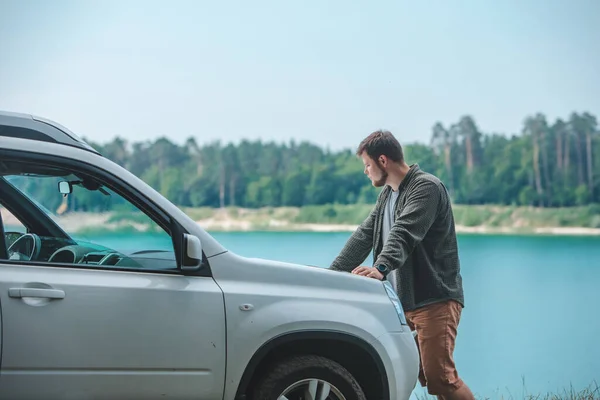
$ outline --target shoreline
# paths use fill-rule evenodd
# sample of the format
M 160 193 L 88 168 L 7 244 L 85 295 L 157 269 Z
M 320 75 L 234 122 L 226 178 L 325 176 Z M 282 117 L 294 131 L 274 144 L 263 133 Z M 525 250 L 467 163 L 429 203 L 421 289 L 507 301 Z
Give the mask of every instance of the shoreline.
M 331 206 L 321 206 L 307 209 L 288 207 L 253 209 L 235 208 L 209 209 L 194 215 L 194 209 L 188 209 L 193 219 L 204 229 L 210 232 L 314 232 L 351 233 L 359 226 L 360 216 L 370 211 L 369 205 L 363 209 L 352 206 L 337 206 L 333 208 L 334 214 L 345 215 L 337 221 L 327 221 L 330 216 L 327 212 L 332 210 Z M 457 234 L 468 235 L 500 235 L 529 236 L 533 235 L 546 236 L 581 236 L 596 237 L 600 236 L 600 227 L 594 219 L 598 219 L 600 215 L 592 216 L 592 226 L 583 226 L 580 221 L 586 221 L 585 209 L 539 209 L 527 207 L 473 206 L 455 205 L 455 226 Z M 353 220 L 354 223 L 343 222 L 344 218 Z M 320 219 L 328 222 L 314 222 Z M 310 211 L 302 216 L 304 210 Z M 557 222 L 571 221 L 565 224 Z
M 457 227 L 455 232 L 459 235 L 496 235 L 519 236 L 529 236 L 533 235 L 542 236 L 549 236 L 596 237 L 600 236 L 600 229 L 586 228 L 570 228 L 558 227 L 538 228 L 529 230 L 517 229 L 500 229 L 485 227 L 477 227 L 461 228 Z M 352 233 L 355 229 L 349 227 L 331 226 L 324 224 L 313 224 L 309 227 L 305 226 L 288 226 L 287 229 L 267 229 L 261 228 L 237 229 L 230 226 L 224 227 L 218 227 L 213 225 L 207 228 L 201 224 L 199 225 L 209 233 L 241 233 L 264 232 L 297 233 Z
M 456 232 L 460 234 L 465 234 L 469 233 L 478 234 L 485 234 L 530 235 L 542 235 L 565 236 L 600 236 L 600 228 L 576 227 L 539 227 L 526 229 L 520 228 L 499 228 L 480 226 L 476 227 L 456 226 Z
M 357 228 L 359 224 L 335 223 L 312 223 L 290 222 L 290 215 L 264 214 L 255 215 L 256 211 L 244 211 L 237 215 L 232 215 L 225 210 L 216 210 L 209 215 L 197 216 L 188 215 L 207 232 L 294 232 L 351 233 Z M 528 226 L 518 219 L 513 221 L 513 225 L 493 226 L 483 224 L 470 226 L 456 223 L 456 234 L 486 235 L 498 235 L 529 236 L 533 235 L 548 236 L 579 236 L 596 237 L 600 236 L 600 228 L 577 226 Z M 58 223 L 68 232 L 74 233 L 85 230 L 101 227 L 106 230 L 118 232 L 124 229 L 142 232 L 149 227 L 129 220 L 123 220 L 118 222 L 109 222 L 112 213 L 86 213 L 85 218 L 79 213 L 75 212 L 56 217 Z M 3 218 L 6 226 L 20 225 L 15 217 L 3 209 Z
M 271 220 L 264 224 L 257 226 L 248 221 L 231 218 L 208 218 L 195 221 L 204 229 L 209 232 L 229 232 L 233 233 L 240 232 L 302 232 L 309 233 L 313 232 L 332 233 L 351 233 L 359 226 L 354 224 L 302 223 L 289 223 L 285 221 Z M 472 226 L 456 225 L 456 234 L 502 235 L 535 235 L 566 236 L 600 236 L 600 228 L 576 227 L 533 227 L 529 228 L 519 227 L 506 227 Z

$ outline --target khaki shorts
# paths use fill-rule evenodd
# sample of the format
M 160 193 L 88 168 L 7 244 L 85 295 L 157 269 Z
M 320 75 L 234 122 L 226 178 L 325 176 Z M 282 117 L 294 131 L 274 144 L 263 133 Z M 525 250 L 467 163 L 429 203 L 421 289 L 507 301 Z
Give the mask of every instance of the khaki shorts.
M 428 305 L 405 313 L 411 330 L 416 330 L 417 334 L 416 338 L 421 360 L 419 379 L 422 386 L 426 386 L 429 394 L 436 395 L 448 394 L 457 390 L 463 385 L 463 381 L 459 378 L 453 358 L 457 329 L 461 315 L 462 307 L 459 303 L 453 300 Z

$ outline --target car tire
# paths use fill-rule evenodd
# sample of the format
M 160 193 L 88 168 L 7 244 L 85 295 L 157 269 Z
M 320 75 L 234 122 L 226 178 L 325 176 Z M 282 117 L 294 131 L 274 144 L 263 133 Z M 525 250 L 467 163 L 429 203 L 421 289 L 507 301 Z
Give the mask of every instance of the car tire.
M 356 379 L 340 364 L 324 357 L 313 355 L 300 355 L 282 360 L 272 365 L 256 386 L 252 398 L 256 400 L 276 400 L 285 398 L 289 400 L 308 399 L 313 398 L 317 400 L 327 399 L 344 400 L 366 400 L 365 394 Z M 329 392 L 329 396 L 323 397 L 324 392 Z

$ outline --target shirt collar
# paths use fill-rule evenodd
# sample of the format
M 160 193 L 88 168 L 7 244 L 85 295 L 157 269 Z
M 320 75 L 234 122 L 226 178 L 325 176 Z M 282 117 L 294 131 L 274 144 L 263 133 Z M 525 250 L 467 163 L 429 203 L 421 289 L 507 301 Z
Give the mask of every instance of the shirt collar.
M 416 162 L 415 164 L 411 164 L 409 167 L 409 170 L 404 178 L 401 182 L 398 189 L 398 192 L 406 186 L 411 180 L 414 176 L 417 171 L 420 170 L 419 166 Z

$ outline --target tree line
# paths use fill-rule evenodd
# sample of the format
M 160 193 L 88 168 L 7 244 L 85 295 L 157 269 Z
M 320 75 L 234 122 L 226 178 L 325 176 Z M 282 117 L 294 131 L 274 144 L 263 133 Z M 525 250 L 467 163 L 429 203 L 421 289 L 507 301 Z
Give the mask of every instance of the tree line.
M 305 141 L 282 143 L 244 140 L 237 144 L 214 141 L 201 146 L 192 136 L 181 146 L 164 137 L 156 140 L 130 143 L 120 137 L 104 144 L 88 142 L 105 156 L 133 172 L 180 207 L 214 207 L 237 206 L 254 208 L 265 206 L 296 206 L 330 204 L 373 203 L 378 193 L 364 175 L 362 163 L 350 149 L 333 152 Z M 520 134 L 483 133 L 472 116 L 463 116 L 456 123 L 446 126 L 438 122 L 433 125 L 429 143 L 403 144 L 406 162 L 419 164 L 422 169 L 435 174 L 443 180 L 456 204 L 530 205 L 541 207 L 572 206 L 600 202 L 600 137 L 596 117 L 588 112 L 574 113 L 550 123 L 542 113 L 525 117 Z

